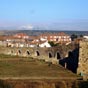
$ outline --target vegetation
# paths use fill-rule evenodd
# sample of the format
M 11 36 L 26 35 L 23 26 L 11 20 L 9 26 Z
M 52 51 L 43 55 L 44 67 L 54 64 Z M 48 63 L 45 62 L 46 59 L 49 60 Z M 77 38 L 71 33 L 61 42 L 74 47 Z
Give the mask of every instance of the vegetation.
M 5 83 L 4 80 L 0 80 L 0 88 L 14 88 L 9 84 Z
M 32 59 L 32 57 L 26 57 L 14 55 L 10 55 L 0 54 L 0 59 L 23 59 L 28 58 Z
M 59 66 L 53 65 L 51 63 L 50 67 L 48 63 L 46 63 L 42 60 L 38 61 L 40 60 L 36 60 L 31 58 L 24 58 L 16 56 L 5 55 L 1 54 L 3 55 L 0 55 L 0 58 L 2 58 L 0 61 L 0 78 L 6 78 L 11 77 L 9 78 L 14 77 L 15 77 L 19 79 L 21 77 L 23 78 L 28 77 L 26 78 L 30 77 L 28 78 L 35 77 L 35 78 L 38 77 L 38 78 L 45 77 L 43 78 L 48 77 L 46 78 L 50 77 L 56 79 L 54 78 L 58 79 L 62 77 L 62 78 L 67 77 L 69 79 L 71 77 L 76 77 L 78 76 L 72 73 L 66 69 L 65 69 L 62 67 L 58 65 Z M 81 81 L 83 82 L 77 82 L 77 83 L 75 82 L 72 88 L 88 88 L 88 81 L 84 82 L 86 81 Z M 3 82 L 5 81 L 0 80 L 0 88 L 13 88 L 12 85 L 13 84 L 7 83 Z M 59 84 L 58 82 L 58 86 L 60 86 Z M 7 58 L 6 60 L 4 59 Z M 17 88 L 19 88 L 18 86 Z M 18 59 L 15 59 L 16 58 Z
M 88 81 L 86 81 L 80 80 L 82 81 L 78 80 L 80 81 L 75 81 L 73 84 L 72 88 L 88 88 Z
M 78 77 L 76 75 L 65 69 L 60 66 L 56 66 L 51 64 L 50 66 L 48 66 L 48 63 L 45 63 L 44 61 L 42 62 L 42 61 L 39 61 L 34 59 L 27 58 L 23 59 L 20 56 L 19 59 L 17 58 L 17 59 L 13 59 L 14 56 L 12 56 L 11 57 L 7 55 L 6 57 L 5 55 L 1 55 L 2 56 L 2 59 L 0 60 L 0 77 L 55 77 L 58 78 L 58 77 L 63 77 L 64 76 L 64 77 Z M 5 59 L 8 56 L 8 59 Z M 10 58 L 10 59 L 9 58 Z M 12 59 L 11 58 L 12 58 Z M 3 60 L 4 59 L 4 60 Z M 68 75 L 69 74 L 69 75 Z
M 79 35 L 80 38 L 84 38 L 83 37 L 82 33 L 81 35 Z
M 52 41 L 47 42 L 53 47 L 56 46 L 60 45 L 58 44 L 60 43 L 55 43 Z
M 78 86 L 80 86 L 77 88 L 88 88 L 88 81 L 81 81 L 83 82 L 79 82 Z
M 78 36 L 76 34 L 72 34 L 71 36 L 71 40 L 74 41 L 74 38 L 75 40 Z

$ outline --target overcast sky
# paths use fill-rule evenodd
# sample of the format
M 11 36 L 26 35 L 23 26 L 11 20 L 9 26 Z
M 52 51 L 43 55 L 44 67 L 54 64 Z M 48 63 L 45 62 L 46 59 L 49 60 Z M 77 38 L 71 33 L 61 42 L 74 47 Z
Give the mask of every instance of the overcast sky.
M 21 26 L 28 25 L 26 26 L 30 25 L 28 26 L 35 24 L 48 24 L 57 23 L 58 26 L 58 22 L 60 23 L 61 21 L 61 23 L 65 21 L 65 24 L 67 20 L 67 23 L 71 23 L 69 22 L 74 21 L 73 23 L 75 23 L 77 20 L 80 24 L 80 20 L 81 21 L 85 22 L 83 24 L 86 22 L 86 25 L 88 25 L 88 0 L 0 0 L 0 27 L 6 26 L 4 27 L 11 26 Z M 81 30 L 83 30 L 82 28 Z

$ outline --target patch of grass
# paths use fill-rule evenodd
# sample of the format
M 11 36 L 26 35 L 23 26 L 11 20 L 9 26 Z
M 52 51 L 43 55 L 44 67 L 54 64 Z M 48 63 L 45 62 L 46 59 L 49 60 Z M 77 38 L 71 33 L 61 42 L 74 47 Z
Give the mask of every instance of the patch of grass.
M 24 76 L 32 77 L 30 76 L 38 77 L 36 76 L 41 77 L 43 76 L 44 78 L 44 76 L 49 77 L 62 77 L 60 76 L 65 77 L 69 77 L 73 76 L 73 77 L 77 75 L 74 75 L 70 72 L 66 71 L 65 69 L 61 68 L 58 66 L 58 67 L 53 65 L 49 66 L 47 66 L 49 65 L 44 63 L 40 64 L 40 62 L 36 62 L 35 60 L 35 62 L 25 61 L 5 61 L 7 62 L 3 61 L 1 62 L 0 63 L 0 77 L 10 77 L 8 76 L 15 77 L 26 77 Z
M 0 54 L 0 59 L 9 58 L 19 58 L 19 56 L 14 56 L 10 55 Z
M 45 63 L 45 62 L 41 60 L 41 61 L 33 59 L 34 58 L 26 57 L 28 58 L 15 56 L 5 55 L 0 55 L 0 59 L 1 58 L 5 60 L 0 60 L 0 77 L 57 77 L 55 78 L 62 77 L 76 77 L 78 76 L 74 74 L 58 65 L 58 66 L 51 64 L 49 67 L 48 63 Z
M 0 54 L 0 59 L 34 59 L 31 57 L 25 57 L 21 56 L 11 55 Z

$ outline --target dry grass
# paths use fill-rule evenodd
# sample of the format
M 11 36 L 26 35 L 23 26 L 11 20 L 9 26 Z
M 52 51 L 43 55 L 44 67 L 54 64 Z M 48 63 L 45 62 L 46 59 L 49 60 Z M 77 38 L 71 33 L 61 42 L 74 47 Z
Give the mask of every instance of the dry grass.
M 48 63 L 46 63 L 42 61 L 35 60 L 31 58 L 32 59 L 28 58 L 22 59 L 20 56 L 17 60 L 17 57 L 14 58 L 16 58 L 15 60 L 12 56 L 8 58 L 10 58 L 10 61 L 9 59 L 5 60 L 0 60 L 0 77 L 58 77 L 56 78 L 63 77 L 76 77 L 76 75 L 65 69 L 60 66 L 52 65 L 52 63 L 49 67 Z M 7 56 L 3 56 L 3 59 L 7 58 L 5 57 Z M 11 59 L 12 57 L 12 61 Z

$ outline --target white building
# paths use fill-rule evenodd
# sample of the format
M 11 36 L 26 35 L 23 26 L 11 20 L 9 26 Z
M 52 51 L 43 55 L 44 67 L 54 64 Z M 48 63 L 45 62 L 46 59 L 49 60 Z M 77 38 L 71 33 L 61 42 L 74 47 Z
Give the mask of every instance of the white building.
M 88 39 L 88 36 L 82 36 L 86 39 Z
M 47 42 L 49 41 L 44 41 L 46 42 L 41 42 L 39 43 L 39 47 L 51 47 L 51 45 Z

